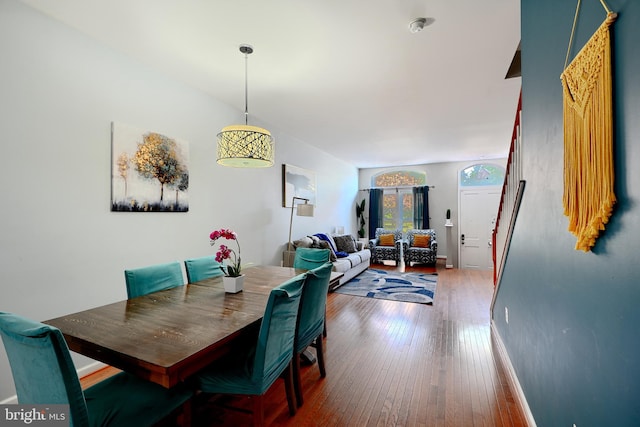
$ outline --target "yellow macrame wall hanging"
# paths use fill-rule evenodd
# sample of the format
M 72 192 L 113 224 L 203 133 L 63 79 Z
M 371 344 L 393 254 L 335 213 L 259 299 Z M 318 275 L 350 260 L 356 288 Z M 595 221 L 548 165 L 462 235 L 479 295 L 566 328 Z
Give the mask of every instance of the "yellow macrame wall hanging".
M 568 230 L 577 237 L 576 250 L 590 251 L 599 235 L 609 221 L 616 198 L 614 192 L 613 135 L 612 89 L 611 53 L 609 28 L 618 16 L 609 10 L 603 0 L 601 2 L 607 12 L 607 18 L 567 67 L 567 64 L 580 4 L 578 0 L 571 37 L 564 70 L 561 76 L 563 91 L 564 153 L 564 192 L 563 196 L 564 214 L 569 217 Z

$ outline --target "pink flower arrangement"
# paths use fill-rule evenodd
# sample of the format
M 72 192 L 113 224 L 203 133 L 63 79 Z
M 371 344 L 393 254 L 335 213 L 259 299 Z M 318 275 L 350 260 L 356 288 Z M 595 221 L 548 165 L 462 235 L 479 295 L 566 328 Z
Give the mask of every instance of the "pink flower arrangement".
M 210 235 L 210 243 L 213 247 L 218 239 L 223 238 L 227 240 L 234 240 L 237 245 L 237 254 L 234 250 L 223 244 L 220 245 L 219 250 L 216 254 L 216 261 L 222 264 L 225 259 L 231 261 L 226 265 L 226 269 L 221 265 L 220 267 L 226 276 L 233 277 L 237 277 L 241 275 L 241 267 L 240 248 L 236 233 L 228 229 L 214 230 Z

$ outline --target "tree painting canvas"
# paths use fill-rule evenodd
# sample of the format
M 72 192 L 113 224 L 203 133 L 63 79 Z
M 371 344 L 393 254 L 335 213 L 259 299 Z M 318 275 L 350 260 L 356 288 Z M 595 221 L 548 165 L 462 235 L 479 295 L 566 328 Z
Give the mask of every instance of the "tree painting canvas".
M 113 122 L 112 127 L 112 156 L 111 211 L 142 212 L 187 212 L 189 208 L 188 199 L 189 171 L 188 164 L 189 159 L 188 143 L 159 133 L 141 130 L 131 126 Z

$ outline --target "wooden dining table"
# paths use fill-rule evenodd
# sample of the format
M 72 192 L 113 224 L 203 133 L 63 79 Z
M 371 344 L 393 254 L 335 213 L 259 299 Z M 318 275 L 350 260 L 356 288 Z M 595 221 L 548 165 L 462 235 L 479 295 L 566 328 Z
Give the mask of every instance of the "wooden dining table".
M 66 340 L 70 350 L 169 388 L 180 383 L 212 362 L 233 350 L 238 340 L 256 330 L 263 316 L 270 291 L 287 280 L 303 272 L 289 267 L 265 266 L 255 266 L 243 269 L 245 276 L 243 290 L 235 294 L 225 293 L 221 276 L 169 289 L 59 317 L 43 322 L 61 330 Z M 332 272 L 330 280 L 333 284 L 340 279 L 342 273 Z

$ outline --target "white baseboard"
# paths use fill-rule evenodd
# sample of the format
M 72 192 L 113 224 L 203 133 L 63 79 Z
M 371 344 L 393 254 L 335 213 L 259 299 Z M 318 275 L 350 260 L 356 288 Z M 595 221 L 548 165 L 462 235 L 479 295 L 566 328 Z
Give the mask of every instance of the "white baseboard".
M 12 396 L 2 401 L 0 401 L 0 405 L 6 405 L 13 404 L 17 404 L 17 396 L 15 395 Z
M 79 378 L 82 378 L 107 366 L 107 365 L 101 362 L 94 362 L 78 370 L 77 371 Z M 18 404 L 17 395 L 14 395 L 4 400 L 0 401 L 0 405 L 13 404 Z
M 95 372 L 109 365 L 107 365 L 101 362 L 95 362 L 90 364 L 82 368 L 77 370 L 78 376 L 81 379 L 86 376 Z
M 536 427 L 537 425 L 528 404 L 512 364 L 501 337 L 495 325 L 495 323 L 492 319 L 491 324 L 491 336 L 498 350 L 498 355 L 502 363 L 505 368 L 509 385 L 514 394 L 515 403 L 520 407 L 524 415 L 527 426 L 532 427 Z

